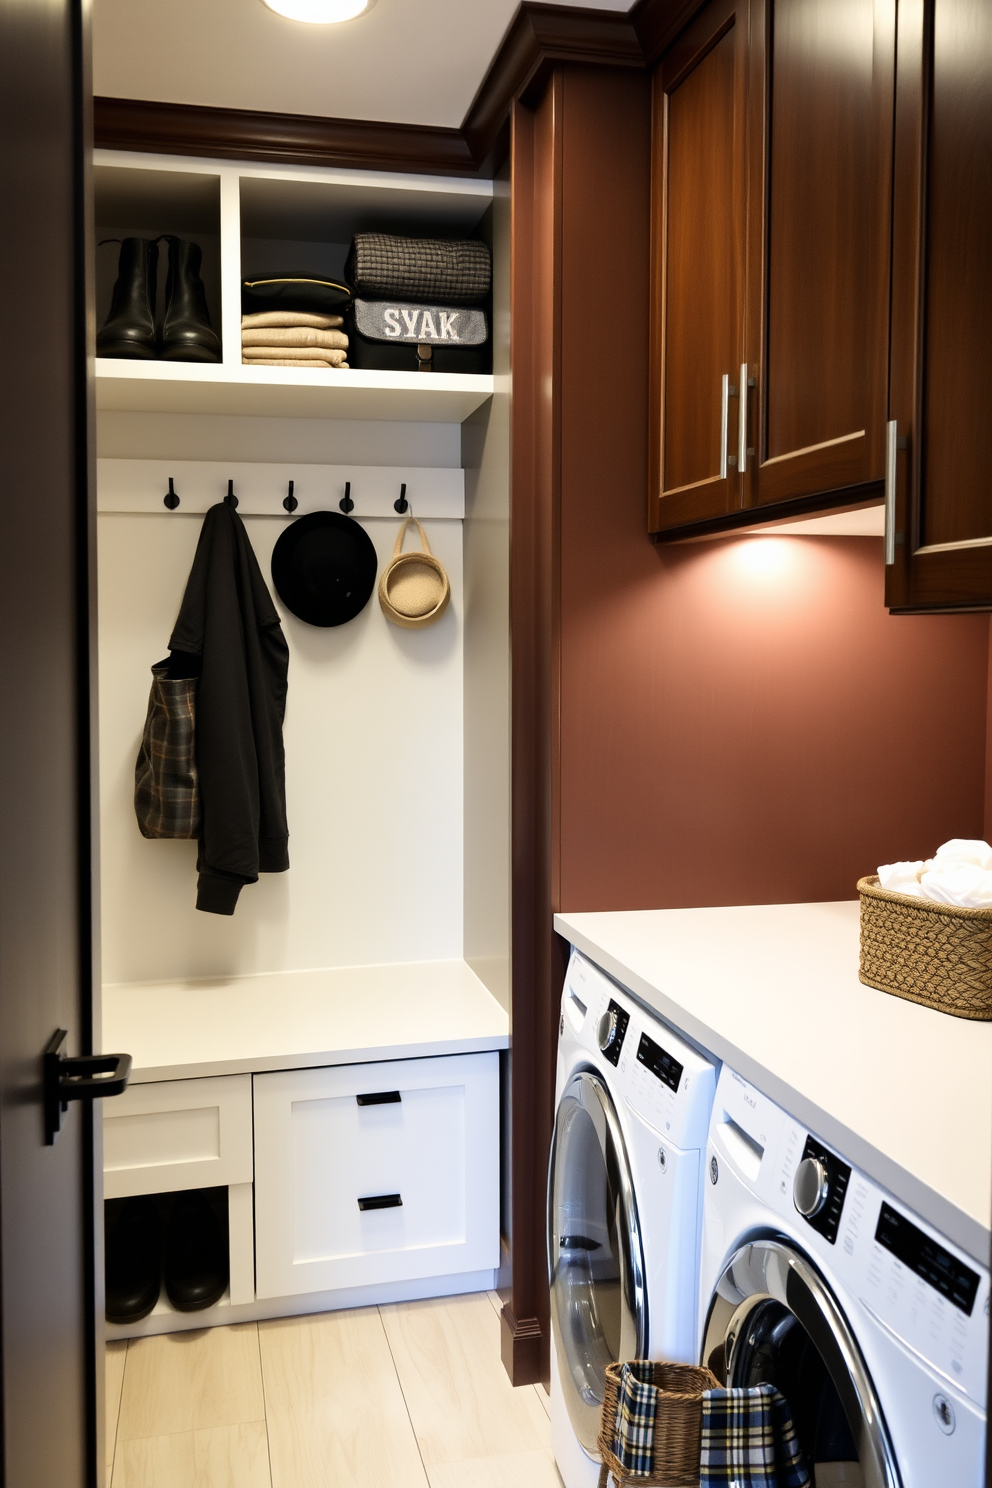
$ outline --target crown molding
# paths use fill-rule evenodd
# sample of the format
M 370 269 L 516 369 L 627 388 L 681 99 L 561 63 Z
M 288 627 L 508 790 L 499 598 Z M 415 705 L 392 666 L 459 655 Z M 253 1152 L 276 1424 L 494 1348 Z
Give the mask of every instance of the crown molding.
M 103 97 L 94 98 L 94 144 L 102 147 L 132 151 L 309 165 L 343 165 L 348 167 L 465 175 L 477 169 L 461 130 L 430 127 Z
M 552 5 L 523 0 L 463 121 L 462 131 L 475 159 L 481 163 L 493 149 L 515 100 L 531 101 L 540 93 L 553 66 L 564 62 L 644 68 L 642 47 L 630 18 L 624 13 Z
M 508 117 L 514 100 L 535 101 L 555 65 L 572 63 L 641 69 L 652 65 L 698 9 L 702 0 L 640 0 L 626 13 L 522 1 L 460 128 L 445 128 L 103 97 L 94 98 L 94 144 L 111 149 L 309 165 L 324 165 L 437 174 L 472 175 L 496 170 L 508 151 Z

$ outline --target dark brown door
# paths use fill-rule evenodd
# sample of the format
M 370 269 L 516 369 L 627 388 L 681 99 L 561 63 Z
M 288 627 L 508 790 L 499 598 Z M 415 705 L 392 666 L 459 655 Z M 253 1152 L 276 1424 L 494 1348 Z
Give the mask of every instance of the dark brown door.
M 11 1488 L 78 1488 L 100 1481 L 97 1349 L 94 1297 L 93 1107 L 72 1104 L 55 1145 L 45 1143 L 41 1078 L 43 1049 L 57 1028 L 68 1030 L 67 1053 L 87 1052 L 92 1030 L 92 935 L 90 811 L 90 603 L 86 339 L 85 122 L 88 116 L 85 4 L 80 0 L 0 5 L 0 283 L 3 287 L 5 344 L 0 383 L 0 928 L 0 1363 L 2 1367 L 1 1480 Z
M 741 484 L 737 470 L 738 386 L 744 344 L 745 102 L 749 0 L 713 0 L 659 65 L 654 78 L 652 218 L 649 530 L 657 532 L 723 517 L 741 507 Z
M 895 0 L 752 0 L 748 91 L 749 153 L 747 355 L 750 382 L 744 505 L 757 506 L 834 492 L 882 480 L 884 472 L 892 111 Z
M 899 0 L 893 256 L 893 289 L 890 412 L 898 433 L 895 561 L 887 570 L 886 601 L 893 608 L 968 608 L 992 606 L 992 495 L 986 451 L 990 421 L 989 365 L 992 333 L 992 10 L 988 0 Z

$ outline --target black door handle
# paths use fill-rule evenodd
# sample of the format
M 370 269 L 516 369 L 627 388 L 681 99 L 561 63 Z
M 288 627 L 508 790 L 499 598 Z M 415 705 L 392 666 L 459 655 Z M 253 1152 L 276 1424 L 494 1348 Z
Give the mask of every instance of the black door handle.
M 71 1100 L 89 1100 L 121 1094 L 128 1085 L 133 1059 L 128 1053 L 67 1057 L 62 1054 L 68 1031 L 59 1028 L 52 1036 L 44 1052 L 44 1093 L 46 1144 L 52 1145 L 61 1128 L 62 1116 Z
M 388 1194 L 358 1198 L 358 1205 L 361 1211 L 374 1210 L 396 1207 L 402 1207 L 402 1199 L 400 1193 Z
M 396 1103 L 401 1103 L 401 1094 L 398 1090 L 361 1094 L 356 1095 L 356 1102 L 360 1107 Z

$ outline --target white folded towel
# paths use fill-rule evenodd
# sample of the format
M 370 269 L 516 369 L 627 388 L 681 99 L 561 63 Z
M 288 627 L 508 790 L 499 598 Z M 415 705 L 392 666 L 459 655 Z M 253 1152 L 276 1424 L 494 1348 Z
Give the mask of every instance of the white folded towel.
M 945 865 L 938 857 L 930 869 L 923 873 L 920 882 L 923 897 L 935 902 L 967 908 L 992 908 L 992 873 L 974 863 L 950 860 Z
M 920 876 L 926 865 L 921 859 L 916 861 L 903 861 L 879 866 L 877 870 L 880 886 L 887 891 L 923 897 L 923 892 L 920 882 Z
M 987 871 L 992 870 L 992 847 L 984 840 L 960 839 L 952 839 L 937 848 L 934 861 L 942 866 L 953 861 L 973 864 Z

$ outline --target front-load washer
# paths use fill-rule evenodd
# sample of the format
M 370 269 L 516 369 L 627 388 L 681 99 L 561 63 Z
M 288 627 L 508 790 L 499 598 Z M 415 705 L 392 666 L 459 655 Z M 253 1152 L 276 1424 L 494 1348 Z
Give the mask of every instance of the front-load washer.
M 820 1488 L 979 1488 L 984 1481 L 985 1405 L 990 1287 L 987 1271 L 724 1064 L 718 1083 L 707 1149 L 700 1286 L 701 1358 L 730 1386 L 773 1383 L 789 1400 L 801 1448 Z
M 574 949 L 562 994 L 556 1084 L 556 1117 L 549 1171 L 548 1238 L 552 1330 L 551 1415 L 554 1451 L 565 1488 L 588 1488 L 598 1482 L 599 1460 L 596 1447 L 606 1368 L 610 1362 L 645 1356 L 692 1363 L 696 1358 L 698 1277 L 704 1150 L 716 1080 L 714 1066 Z

